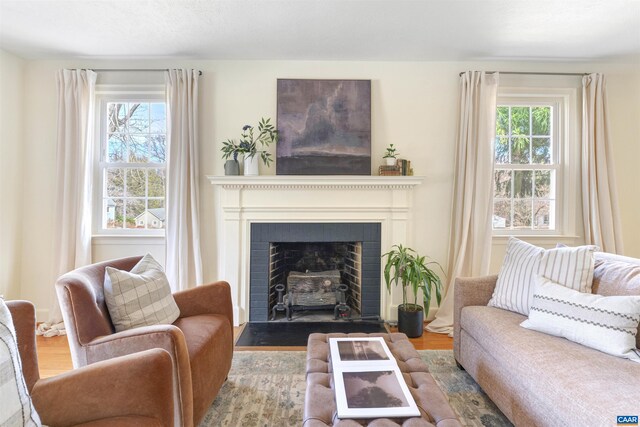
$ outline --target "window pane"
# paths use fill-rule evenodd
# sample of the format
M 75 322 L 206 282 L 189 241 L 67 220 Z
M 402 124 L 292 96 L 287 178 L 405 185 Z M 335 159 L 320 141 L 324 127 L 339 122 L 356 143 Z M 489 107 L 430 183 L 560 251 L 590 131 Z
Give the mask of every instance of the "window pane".
M 493 227 L 495 229 L 511 228 L 511 202 L 509 201 L 499 200 L 494 202 Z
M 532 146 L 533 150 L 532 157 L 532 163 L 537 164 L 551 164 L 551 138 L 532 138 Z
M 165 103 L 160 101 L 148 102 L 126 102 L 110 102 L 106 104 L 106 110 L 102 114 L 103 125 L 100 127 L 105 130 L 102 141 L 106 146 L 102 155 L 107 162 L 137 163 L 144 164 L 133 168 L 104 167 L 102 189 L 102 224 L 104 228 L 147 229 L 164 229 L 166 171 L 163 166 L 166 162 L 166 132 L 167 124 Z
M 148 193 L 148 197 L 165 197 L 165 169 L 148 169 L 148 186 L 149 184 Z
M 150 107 L 151 111 L 150 126 L 150 132 L 155 133 L 166 133 L 166 109 L 164 103 L 152 103 Z
M 551 198 L 551 175 L 552 171 L 548 170 L 539 170 L 535 172 L 535 198 Z
M 534 224 L 533 228 L 538 229 L 543 229 L 547 230 L 550 229 L 550 213 L 551 201 L 535 201 L 534 204 L 533 218 Z
M 149 133 L 149 103 L 129 103 L 129 133 Z
M 126 197 L 146 197 L 146 178 L 145 169 L 137 169 L 127 169 L 126 174 L 127 181 L 126 186 Z
M 149 156 L 149 149 L 148 136 L 131 135 L 129 138 L 129 162 L 142 163 L 147 163 Z
M 150 135 L 149 140 L 149 161 L 155 163 L 165 163 L 166 137 L 164 134 L 158 134 L 156 135 Z
M 164 199 L 149 199 L 148 201 L 148 205 L 149 209 L 156 209 L 160 208 L 164 209 Z
M 511 198 L 511 170 L 496 170 L 494 173 L 494 186 L 495 190 L 494 197 L 497 198 Z
M 507 136 L 509 132 L 509 107 L 504 106 L 497 108 L 496 125 L 496 136 Z
M 107 156 L 107 162 L 124 162 L 126 158 L 127 136 L 126 134 L 121 134 L 117 133 L 115 134 L 110 134 L 108 139 Z
M 513 228 L 531 228 L 532 210 L 531 212 L 532 203 L 532 199 L 521 199 L 517 200 L 514 200 Z
M 117 228 L 123 228 L 123 211 L 124 201 L 121 199 L 105 199 L 103 204 L 104 208 L 103 216 L 106 228 L 112 229 Z
M 551 107 L 533 107 L 532 110 L 532 128 L 533 126 L 532 135 L 550 135 L 550 127 Z
M 106 181 L 105 185 L 106 189 L 106 196 L 111 197 L 117 196 L 122 197 L 124 194 L 124 170 L 119 168 L 108 168 L 106 171 Z
M 126 132 L 127 116 L 127 110 L 128 112 L 127 104 L 123 103 L 108 103 L 107 107 L 108 123 L 108 133 L 121 132 Z
M 525 137 L 511 137 L 511 163 L 516 164 L 530 164 L 530 155 L 529 138 Z
M 500 164 L 509 163 L 509 139 L 506 137 L 496 137 L 495 148 L 495 162 Z
M 511 135 L 530 135 L 530 107 L 511 107 Z
M 532 197 L 532 181 L 533 171 L 529 170 L 525 170 L 523 171 L 514 171 L 514 181 L 513 185 L 514 189 L 514 198 L 528 198 Z
M 138 224 L 142 216 L 144 220 L 145 204 L 144 200 L 138 199 L 126 199 L 126 228 L 145 228 L 144 225 L 140 226 Z

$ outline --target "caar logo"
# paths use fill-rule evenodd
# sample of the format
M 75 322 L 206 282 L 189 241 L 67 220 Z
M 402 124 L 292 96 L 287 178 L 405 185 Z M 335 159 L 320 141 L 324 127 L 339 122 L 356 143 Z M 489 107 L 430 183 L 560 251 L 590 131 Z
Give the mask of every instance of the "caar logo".
M 617 425 L 620 426 L 638 426 L 638 416 L 632 416 L 628 415 L 626 416 L 617 416 Z

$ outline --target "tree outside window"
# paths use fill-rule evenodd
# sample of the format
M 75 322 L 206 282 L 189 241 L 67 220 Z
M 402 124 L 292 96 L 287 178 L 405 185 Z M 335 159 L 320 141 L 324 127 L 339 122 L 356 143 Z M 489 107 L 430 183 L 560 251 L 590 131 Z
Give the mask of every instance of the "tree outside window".
M 493 230 L 555 230 L 556 202 L 555 180 L 557 164 L 555 160 L 552 122 L 553 106 L 523 105 L 502 105 L 497 108 L 496 120 Z
M 102 152 L 103 199 L 102 222 L 104 229 L 163 229 L 165 221 L 166 149 L 166 107 L 164 102 L 107 102 L 104 118 L 105 143 Z

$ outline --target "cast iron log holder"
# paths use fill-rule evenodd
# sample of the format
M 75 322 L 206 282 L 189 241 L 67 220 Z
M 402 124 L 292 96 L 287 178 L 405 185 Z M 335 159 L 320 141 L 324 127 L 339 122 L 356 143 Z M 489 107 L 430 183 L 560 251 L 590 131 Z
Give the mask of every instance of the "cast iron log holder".
M 337 291 L 337 300 L 338 302 L 335 307 L 334 312 L 334 320 L 337 320 L 339 318 L 350 318 L 351 314 L 351 308 L 347 305 L 346 300 L 346 291 L 348 290 L 348 286 L 344 284 L 339 284 Z
M 272 315 L 270 320 L 276 320 L 276 313 L 279 312 L 284 311 L 288 321 L 292 320 L 291 319 L 291 315 L 289 305 L 284 303 L 284 294 L 285 288 L 284 284 L 277 284 L 274 288 L 277 293 L 277 302 L 272 309 Z

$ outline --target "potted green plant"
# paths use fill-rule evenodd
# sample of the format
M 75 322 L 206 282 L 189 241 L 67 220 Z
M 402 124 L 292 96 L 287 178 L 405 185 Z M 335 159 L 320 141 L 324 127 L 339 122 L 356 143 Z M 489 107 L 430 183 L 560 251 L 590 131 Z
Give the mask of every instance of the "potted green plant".
M 386 148 L 386 152 L 383 158 L 386 159 L 386 163 L 388 166 L 392 166 L 396 165 L 397 157 L 400 154 L 396 152 L 396 147 L 395 149 L 394 144 L 390 144 L 388 148 Z
M 243 126 L 241 136 L 238 142 L 231 139 L 223 142 L 223 158 L 227 159 L 232 156 L 237 160 L 237 154 L 244 154 L 244 175 L 259 175 L 258 162 L 260 157 L 266 166 L 269 166 L 273 161 L 271 154 L 263 150 L 270 145 L 277 142 L 278 136 L 278 132 L 268 119 L 262 118 L 259 122 L 257 128 L 257 133 L 254 132 L 254 127 L 250 125 Z M 261 157 L 256 156 L 259 152 Z
M 437 266 L 445 274 L 440 264 L 435 261 L 427 261 L 427 256 L 421 256 L 413 249 L 399 245 L 394 245 L 391 250 L 383 255 L 386 259 L 384 270 L 384 277 L 387 288 L 390 294 L 392 284 L 401 286 L 403 299 L 402 304 L 398 306 L 398 330 L 411 338 L 420 337 L 423 332 L 423 322 L 428 315 L 433 289 L 436 296 L 437 304 L 440 305 L 442 294 L 442 283 L 440 278 L 430 266 Z M 423 300 L 421 305 L 417 301 L 419 290 L 423 291 Z M 410 291 L 413 295 L 413 302 L 409 302 L 408 297 Z

